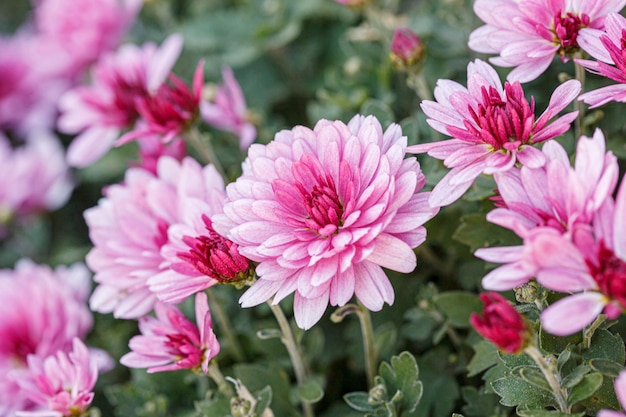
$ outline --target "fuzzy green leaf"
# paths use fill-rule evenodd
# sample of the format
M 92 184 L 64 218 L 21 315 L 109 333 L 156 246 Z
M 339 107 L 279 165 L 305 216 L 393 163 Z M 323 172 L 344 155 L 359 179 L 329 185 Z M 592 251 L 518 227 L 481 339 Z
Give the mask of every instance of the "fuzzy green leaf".
M 496 346 L 493 343 L 483 340 L 473 346 L 475 353 L 467 367 L 468 371 L 468 376 L 472 377 L 493 366 L 500 363 L 497 352 Z
M 600 358 L 589 360 L 589 366 L 594 370 L 603 374 L 614 378 L 618 376 L 620 372 L 625 368 L 618 363 L 610 359 Z
M 571 389 L 568 399 L 568 404 L 573 405 L 592 396 L 600 387 L 603 381 L 603 376 L 599 373 L 592 373 L 587 375 L 575 386 Z
M 523 405 L 527 407 L 541 407 L 556 404 L 554 397 L 549 393 L 532 385 L 518 377 L 512 375 L 508 375 L 493 382 L 492 386 L 494 390 L 501 398 L 500 403 L 507 406 L 514 406 Z
M 476 294 L 462 291 L 450 291 L 438 294 L 433 301 L 441 312 L 448 318 L 448 322 L 454 327 L 461 328 L 470 328 L 469 319 L 470 315 L 474 312 L 479 313 L 482 309 L 482 303 Z
M 310 379 L 301 385 L 297 387 L 297 392 L 299 397 L 302 401 L 310 403 L 315 403 L 321 400 L 324 395 L 324 391 L 322 386 L 316 379 Z
M 352 392 L 344 395 L 344 399 L 347 404 L 354 409 L 361 412 L 372 412 L 376 409 L 376 405 L 369 402 L 369 394 L 364 392 Z

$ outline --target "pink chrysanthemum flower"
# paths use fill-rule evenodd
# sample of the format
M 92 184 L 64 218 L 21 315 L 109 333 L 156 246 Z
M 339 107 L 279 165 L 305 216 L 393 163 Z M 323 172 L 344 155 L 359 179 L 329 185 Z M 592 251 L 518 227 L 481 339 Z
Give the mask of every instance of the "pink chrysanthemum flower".
M 17 417 L 82 417 L 94 398 L 93 390 L 98 377 L 98 368 L 97 361 L 91 357 L 89 350 L 79 338 L 74 338 L 72 352 L 59 351 L 55 354 L 44 358 L 34 355 L 28 356 L 28 370 L 14 371 L 22 393 L 42 408 L 36 411 L 16 412 Z
M 223 183 L 213 166 L 203 168 L 192 157 L 185 157 L 181 163 L 168 156 L 159 158 L 156 176 L 143 169 L 133 167 L 127 171 L 124 183 L 107 187 L 103 198 L 96 207 L 86 210 L 85 215 L 94 247 L 87 256 L 87 264 L 95 273 L 94 280 L 99 284 L 91 298 L 91 309 L 105 313 L 113 312 L 117 318 L 136 318 L 147 314 L 152 308 L 157 298 L 155 293 L 148 287 L 148 279 L 168 269 L 170 265 L 161 253 L 161 249 L 169 242 L 168 229 L 171 225 L 192 219 L 192 214 L 198 214 L 188 205 L 192 200 L 209 201 L 214 206 L 223 199 Z
M 17 410 L 29 410 L 35 408 L 35 404 L 26 397 L 19 389 L 18 382 L 21 378 L 10 376 L 13 370 L 27 368 L 27 356 L 47 357 L 59 351 L 70 351 L 73 337 L 83 338 L 92 326 L 92 316 L 85 303 L 90 290 L 90 278 L 87 269 L 82 265 L 75 265 L 69 268 L 60 267 L 52 271 L 49 267 L 37 265 L 27 260 L 22 260 L 11 270 L 0 270 L 0 350 L 0 415 L 5 416 L 10 415 Z
M 218 88 L 214 98 L 209 102 L 201 102 L 200 107 L 201 115 L 205 122 L 218 129 L 227 131 L 232 133 L 239 137 L 240 150 L 245 151 L 250 146 L 256 137 L 257 133 L 255 126 L 249 120 L 245 98 L 241 89 L 232 71 L 229 67 L 223 67 L 222 71 L 223 83 Z
M 256 269 L 258 279 L 239 300 L 244 307 L 250 307 L 272 299 L 275 304 L 294 292 L 294 312 L 297 324 L 307 330 L 320 319 L 329 304 L 343 306 L 355 295 L 366 308 L 375 311 L 394 301 L 393 289 L 382 267 L 405 273 L 411 272 L 417 266 L 413 248 L 425 241 L 426 231 L 422 225 L 439 211 L 427 204 L 428 193 L 421 192 L 425 179 L 415 158 L 404 159 L 407 141 L 398 125 L 391 125 L 384 133 L 376 117 L 356 115 L 347 125 L 339 121 L 320 120 L 313 130 L 301 126 L 279 132 L 269 145 L 251 145 L 241 178 L 227 186 L 228 199 L 223 213 L 212 217 L 215 229 L 239 245 L 240 254 L 259 263 Z
M 179 161 L 188 155 L 186 145 L 183 139 L 177 137 L 168 143 L 164 143 L 159 135 L 149 135 L 137 139 L 139 161 L 134 165 L 140 167 L 150 172 L 155 175 L 157 175 L 158 160 L 163 156 L 169 156 Z
M 59 104 L 62 113 L 58 122 L 59 131 L 70 134 L 78 134 L 69 146 L 67 158 L 71 166 L 84 167 L 94 162 L 105 154 L 124 130 L 132 127 L 139 116 L 136 104 L 138 99 L 157 91 L 168 75 L 182 48 L 182 36 L 173 35 L 166 39 L 160 48 L 151 43 L 145 44 L 140 48 L 131 44 L 122 45 L 115 53 L 106 54 L 96 63 L 92 74 L 93 84 L 89 86 L 79 86 L 63 95 Z
M 474 255 L 486 261 L 507 264 L 492 271 L 483 278 L 482 284 L 485 289 L 501 291 L 512 289 L 530 280 L 536 271 L 529 247 L 544 228 L 553 230 L 571 240 L 579 227 L 589 227 L 597 212 L 607 199 L 611 197 L 618 179 L 618 166 L 616 157 L 610 152 L 606 152 L 604 135 L 597 129 L 592 138 L 581 136 L 577 148 L 575 166 L 571 168 L 568 156 L 563 147 L 553 140 L 542 147 L 547 160 L 545 166 L 538 168 L 523 167 L 519 170 L 515 169 L 494 176 L 504 206 L 493 210 L 487 216 L 488 221 L 509 229 L 525 240 L 523 246 L 503 247 L 478 249 Z
M 132 351 L 123 356 L 120 361 L 123 365 L 133 368 L 147 368 L 147 373 L 187 369 L 207 373 L 210 360 L 220 352 L 220 345 L 213 331 L 209 308 L 206 293 L 197 293 L 195 299 L 196 326 L 182 314 L 178 308 L 170 304 L 160 303 L 155 305 L 156 318 L 150 316 L 142 317 L 139 321 L 139 326 L 142 334 L 134 337 L 129 341 L 129 346 Z
M 427 153 L 432 157 L 443 160 L 445 165 L 452 169 L 434 188 L 429 202 L 432 206 L 442 206 L 450 204 L 462 196 L 481 173 L 488 174 L 509 170 L 517 162 L 532 167 L 540 167 L 545 161 L 545 155 L 531 145 L 551 139 L 566 132 L 578 113 L 567 113 L 549 124 L 547 123 L 576 98 L 581 88 L 580 83 L 575 80 L 566 81 L 553 92 L 548 107 L 540 117 L 535 118 L 534 99 L 528 102 L 520 84 L 506 82 L 503 87 L 495 70 L 483 61 L 477 60 L 468 65 L 468 88 L 450 80 L 439 80 L 434 92 L 437 101 L 423 101 L 421 105 L 423 111 L 429 117 L 428 122 L 433 129 L 454 138 L 450 140 L 414 145 L 407 148 L 410 153 Z
M 504 67 L 515 67 L 508 76 L 508 80 L 522 83 L 534 80 L 547 69 L 557 54 L 564 63 L 580 51 L 579 32 L 584 28 L 603 29 L 605 16 L 611 12 L 619 12 L 626 4 L 626 0 L 555 0 L 551 1 L 533 0 L 477 0 L 474 4 L 474 11 L 486 24 L 480 27 L 470 34 L 469 47 L 477 52 L 500 55 L 490 60 L 493 64 Z
M 622 408 L 626 409 L 626 371 L 621 371 L 617 378 L 615 379 L 614 384 L 614 389 L 617 397 Z M 616 411 L 603 409 L 598 412 L 597 417 L 626 417 L 626 414 Z
M 38 33 L 57 44 L 71 57 L 74 72 L 79 72 L 92 63 L 103 53 L 114 49 L 119 43 L 134 20 L 142 5 L 142 0 L 45 0 L 37 5 L 34 14 L 34 24 Z
M 580 42 L 585 51 L 599 61 L 577 59 L 576 62 L 591 72 L 608 78 L 621 83 L 600 88 L 580 95 L 579 99 L 588 104 L 593 108 L 603 105 L 611 101 L 626 102 L 626 18 L 617 13 L 610 13 L 605 20 L 605 31 L 594 29 L 585 29 L 580 32 Z
M 226 196 L 222 177 L 211 164 L 202 169 L 199 164 L 194 164 L 197 189 L 204 190 L 203 195 L 186 199 L 181 206 L 181 221 L 171 226 L 168 232 L 169 240 L 162 248 L 161 253 L 165 259 L 163 271 L 148 280 L 150 288 L 163 302 L 178 303 L 191 295 L 217 283 L 233 282 L 249 278 L 250 263 L 246 258 L 239 254 L 237 245 L 217 233 L 213 228 L 210 216 L 222 212 Z
M 541 315 L 542 326 L 549 332 L 558 335 L 567 335 L 580 330 L 591 323 L 602 311 L 610 319 L 616 319 L 626 308 L 626 236 L 623 232 L 626 228 L 626 181 L 622 180 L 615 203 L 608 198 L 595 216 L 592 233 L 587 229 L 580 230 L 573 241 L 557 234 L 544 234 L 534 241 L 533 256 L 538 269 L 536 276 L 539 283 L 551 290 L 573 294 L 549 306 Z

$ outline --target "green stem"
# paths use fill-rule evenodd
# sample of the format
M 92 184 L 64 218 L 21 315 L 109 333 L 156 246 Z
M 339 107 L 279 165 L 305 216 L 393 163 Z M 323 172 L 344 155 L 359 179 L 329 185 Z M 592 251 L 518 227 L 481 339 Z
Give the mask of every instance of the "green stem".
M 595 332 L 600 326 L 603 322 L 604 323 L 607 319 L 606 315 L 600 314 L 590 325 L 583 330 L 583 340 L 582 344 L 584 349 L 589 349 L 591 345 L 591 340 Z
M 211 360 L 208 367 L 208 375 L 217 385 L 219 391 L 223 394 L 229 398 L 232 398 L 234 395 L 232 388 L 228 383 L 221 372 L 217 363 L 215 360 Z
M 374 387 L 374 378 L 376 374 L 377 362 L 378 353 L 374 343 L 374 333 L 370 314 L 369 310 L 359 303 L 359 307 L 356 312 L 360 322 L 361 329 L 363 340 L 364 351 L 366 370 L 368 388 L 371 389 Z
M 579 100 L 575 100 L 575 110 L 579 111 L 575 123 L 575 141 L 577 141 L 584 132 L 583 129 L 584 127 L 583 122 L 585 114 L 584 110 L 585 110 L 583 102 Z M 580 64 L 575 64 L 575 78 L 581 83 L 582 91 L 584 91 L 585 79 L 585 70 Z
M 548 383 L 559 406 L 561 412 L 568 414 L 570 414 L 571 411 L 567 401 L 568 394 L 566 389 L 561 387 L 560 382 L 560 376 L 554 365 L 554 361 L 550 364 L 535 345 L 530 345 L 524 349 L 524 352 L 530 356 L 538 366 Z
M 416 92 L 416 93 L 421 100 L 434 100 L 429 86 L 424 77 L 423 73 L 420 71 L 416 73 L 408 73 L 407 80 L 407 85 Z
M 213 149 L 210 136 L 207 134 L 200 133 L 197 127 L 193 127 L 188 130 L 186 137 L 187 141 L 198 153 L 204 164 L 213 164 L 222 177 L 225 178 L 225 171 Z
M 228 342 L 230 352 L 236 362 L 244 362 L 245 357 L 241 348 L 233 331 L 233 328 L 231 323 L 221 304 L 211 289 L 207 289 L 206 291 L 212 315 L 216 320 L 220 329 Z
M 297 343 L 290 325 L 280 306 L 271 302 L 273 301 L 269 299 L 268 303 L 276 319 L 282 334 L 281 340 L 288 352 L 291 360 L 298 385 L 303 385 L 308 379 L 307 371 Z M 303 400 L 302 405 L 305 417 L 314 417 L 313 405 Z

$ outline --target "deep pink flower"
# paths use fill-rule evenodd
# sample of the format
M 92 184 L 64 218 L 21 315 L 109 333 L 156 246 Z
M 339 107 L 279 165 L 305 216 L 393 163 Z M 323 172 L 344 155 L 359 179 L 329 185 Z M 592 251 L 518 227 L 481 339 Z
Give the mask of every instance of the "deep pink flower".
M 38 4 L 34 13 L 34 20 L 35 28 L 40 35 L 54 42 L 61 47 L 73 62 L 72 69 L 75 73 L 83 70 L 87 66 L 96 61 L 101 54 L 114 49 L 122 39 L 133 22 L 142 5 L 142 0 L 45 0 Z
M 155 305 L 156 318 L 151 316 L 142 317 L 139 321 L 139 326 L 142 334 L 134 337 L 129 341 L 129 346 L 132 351 L 123 356 L 120 361 L 123 365 L 133 368 L 147 368 L 148 373 L 186 369 L 195 370 L 202 370 L 206 375 L 210 360 L 220 352 L 220 345 L 213 331 L 209 308 L 206 293 L 197 293 L 195 299 L 196 326 L 182 314 L 178 308 L 170 304 L 160 303 Z
M 169 242 L 168 229 L 171 225 L 185 221 L 195 214 L 189 207 L 189 201 L 196 200 L 207 201 L 224 199 L 222 192 L 215 194 L 215 181 L 220 181 L 223 190 L 223 182 L 212 166 L 204 168 L 188 156 L 181 162 L 166 156 L 159 159 L 156 176 L 143 169 L 131 168 L 127 171 L 124 183 L 107 187 L 103 198 L 96 207 L 86 210 L 85 215 L 94 247 L 87 256 L 87 264 L 95 273 L 94 280 L 99 284 L 91 298 L 91 308 L 102 313 L 113 312 L 117 318 L 136 318 L 147 314 L 152 308 L 157 298 L 147 284 L 148 279 L 168 269 L 169 265 L 161 253 L 162 247 Z
M 33 355 L 42 358 L 52 355 L 59 351 L 70 351 L 73 337 L 83 338 L 92 326 L 92 316 L 85 303 L 90 290 L 90 279 L 87 269 L 82 265 L 75 265 L 69 268 L 60 267 L 52 271 L 49 267 L 37 265 L 27 260 L 22 260 L 12 269 L 0 270 L 0 375 L 0 416 L 11 416 L 14 411 L 35 409 L 35 404 L 20 391 L 18 384 L 22 377 L 9 376 L 11 371 L 26 368 L 28 355 Z
M 179 161 L 188 155 L 185 142 L 181 138 L 177 138 L 167 143 L 163 143 L 161 137 L 157 135 L 148 135 L 137 139 L 139 161 L 134 165 L 140 167 L 150 172 L 155 175 L 157 175 L 158 160 L 163 156 L 169 156 Z
M 560 235 L 544 235 L 537 239 L 533 247 L 535 261 L 538 268 L 536 276 L 539 283 L 552 290 L 574 294 L 558 301 L 547 308 L 541 315 L 542 326 L 549 332 L 558 335 L 567 335 L 582 329 L 589 324 L 602 312 L 610 319 L 616 319 L 626 308 L 626 236 L 623 232 L 626 228 L 626 181 L 622 180 L 615 204 L 612 199 L 607 199 L 601 208 L 596 213 L 592 230 L 581 229 L 572 241 Z
M 470 317 L 470 323 L 479 334 L 497 346 L 499 350 L 509 354 L 519 353 L 525 346 L 528 341 L 528 334 L 529 332 L 523 317 L 504 297 L 497 293 L 493 292 L 479 294 L 484 306 L 482 316 L 474 312 Z
M 581 30 L 580 37 L 581 46 L 593 57 L 599 61 L 583 60 L 579 59 L 575 61 L 591 72 L 608 78 L 621 83 L 600 88 L 580 95 L 579 99 L 590 105 L 591 108 L 598 107 L 611 101 L 626 102 L 626 18 L 617 13 L 610 13 L 605 20 L 605 31 L 594 29 L 587 29 Z
M 228 67 L 222 67 L 223 84 L 219 86 L 214 98 L 211 102 L 201 102 L 200 107 L 201 115 L 205 122 L 218 129 L 227 131 L 232 133 L 239 137 L 240 150 L 245 151 L 256 138 L 257 132 L 255 127 L 249 120 L 245 98 L 232 70 Z
M 83 415 L 93 400 L 94 395 L 93 390 L 98 377 L 98 368 L 97 361 L 91 357 L 89 350 L 79 338 L 74 338 L 72 352 L 59 351 L 55 354 L 44 358 L 34 355 L 28 355 L 28 369 L 13 372 L 22 392 L 31 400 L 42 408 L 32 412 L 16 412 L 17 417 L 75 417 Z
M 579 227 L 589 227 L 597 212 L 607 199 L 611 197 L 618 179 L 618 166 L 616 158 L 611 152 L 606 152 L 604 136 L 600 130 L 595 131 L 593 138 L 581 137 L 577 148 L 575 166 L 571 168 L 568 156 L 563 147 L 554 141 L 544 144 L 543 151 L 547 161 L 544 167 L 536 168 L 523 167 L 494 175 L 502 201 L 503 207 L 497 208 L 488 213 L 487 220 L 513 231 L 525 241 L 523 246 L 487 248 L 477 250 L 474 255 L 486 261 L 507 264 L 492 271 L 483 278 L 482 284 L 485 289 L 501 291 L 512 289 L 530 280 L 536 272 L 530 248 L 537 236 L 547 228 L 557 232 L 572 240 Z
M 120 136 L 123 130 L 131 128 L 139 116 L 136 104 L 138 99 L 152 93 L 156 92 L 169 74 L 182 48 L 182 37 L 178 35 L 171 35 L 160 48 L 151 43 L 144 44 L 141 48 L 131 44 L 122 45 L 115 53 L 104 54 L 93 69 L 92 75 L 93 83 L 89 86 L 79 86 L 63 95 L 59 104 L 62 112 L 58 122 L 58 129 L 69 134 L 79 134 L 73 140 L 68 149 L 68 161 L 72 166 L 84 167 L 94 162 L 105 154 Z
M 622 371 L 615 380 L 614 385 L 615 392 L 618 399 L 622 407 L 622 408 L 626 408 L 626 371 Z M 598 412 L 597 417 L 626 417 L 626 414 L 616 411 L 603 409 Z
M 50 133 L 44 132 L 31 133 L 27 141 L 17 147 L 13 147 L 10 141 L 0 131 L 0 217 L 22 216 L 31 214 L 38 211 L 57 209 L 67 201 L 73 188 L 73 182 L 70 176 L 69 168 L 66 164 L 64 150 L 59 140 Z
M 443 160 L 445 165 L 452 169 L 433 190 L 430 201 L 431 205 L 442 206 L 450 204 L 462 196 L 481 173 L 490 174 L 509 170 L 517 162 L 530 167 L 540 167 L 545 161 L 545 156 L 531 145 L 559 136 L 568 130 L 572 121 L 576 118 L 577 112 L 568 113 L 548 124 L 550 120 L 574 100 L 580 91 L 580 83 L 575 80 L 566 81 L 553 92 L 548 107 L 541 116 L 535 119 L 534 98 L 527 102 L 520 84 L 505 82 L 504 89 L 494 69 L 483 61 L 477 60 L 468 65 L 468 88 L 450 80 L 439 80 L 434 93 L 437 101 L 423 101 L 421 105 L 431 127 L 442 133 L 454 137 L 450 140 L 414 145 L 407 148 L 410 153 L 427 153 L 432 157 Z
M 300 327 L 308 329 L 320 319 L 328 305 L 344 305 L 355 295 L 366 308 L 376 311 L 394 300 L 394 292 L 382 267 L 405 273 L 411 272 L 417 264 L 413 249 L 425 240 L 425 228 L 421 225 L 436 214 L 439 209 L 430 207 L 427 202 L 428 194 L 420 192 L 426 181 L 415 158 L 404 158 L 407 140 L 397 124 L 391 125 L 384 133 L 376 117 L 356 115 L 347 126 L 339 121 L 320 120 L 313 130 L 301 126 L 279 132 L 269 145 L 251 145 L 241 178 L 227 186 L 228 198 L 223 213 L 212 217 L 214 229 L 239 245 L 240 254 L 260 264 L 255 269 L 259 278 L 239 300 L 244 307 L 257 305 L 273 297 L 273 303 L 277 303 L 291 293 L 295 293 L 294 310 L 296 321 Z
M 504 67 L 515 67 L 508 76 L 509 81 L 518 81 L 522 83 L 534 80 L 546 70 L 557 54 L 565 63 L 580 50 L 578 33 L 584 28 L 603 29 L 605 16 L 611 12 L 619 12 L 626 4 L 626 0 L 553 0 L 549 1 L 537 0 L 477 0 L 474 4 L 474 11 L 486 24 L 480 27 L 470 34 L 469 47 L 478 52 L 499 55 L 491 60 L 493 64 Z
M 422 41 L 418 35 L 413 32 L 409 27 L 400 27 L 395 30 L 390 47 L 390 57 L 392 62 L 397 68 L 406 70 L 419 68 L 420 62 L 423 58 L 425 53 L 425 49 Z

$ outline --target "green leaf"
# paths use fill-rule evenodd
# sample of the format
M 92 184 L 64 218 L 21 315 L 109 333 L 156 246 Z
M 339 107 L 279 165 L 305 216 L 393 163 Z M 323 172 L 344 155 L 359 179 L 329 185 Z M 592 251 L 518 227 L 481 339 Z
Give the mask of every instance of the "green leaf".
M 250 392 L 260 392 L 269 385 L 272 391 L 272 411 L 277 415 L 290 415 L 295 412 L 295 408 L 289 400 L 290 396 L 290 385 L 287 375 L 277 366 L 270 366 L 258 364 L 246 364 L 243 363 L 234 365 L 234 376 L 246 386 Z
M 225 417 L 230 415 L 231 408 L 230 407 L 230 402 L 228 398 L 223 397 L 219 397 L 195 402 L 194 406 L 197 413 L 204 417 Z
M 461 328 L 470 328 L 469 319 L 470 315 L 474 312 L 479 313 L 482 309 L 482 303 L 476 294 L 463 291 L 450 291 L 446 292 L 440 293 L 433 300 L 440 311 L 448 318 L 448 322 L 454 327 Z
M 272 390 L 270 386 L 266 386 L 266 387 L 256 393 L 256 397 L 257 403 L 256 403 L 254 411 L 257 416 L 262 416 L 264 411 L 270 406 L 272 399 Z
M 472 252 L 479 248 L 494 246 L 502 246 L 519 244 L 519 237 L 509 230 L 496 225 L 492 223 L 487 222 L 485 216 L 481 214 L 468 214 L 461 217 L 460 224 L 454 233 L 452 237 L 456 240 L 469 246 Z
M 564 413 L 560 411 L 554 410 L 535 409 L 527 410 L 519 409 L 515 411 L 519 417 L 581 417 L 585 415 L 584 412 L 572 414 L 570 413 Z
M 493 343 L 484 340 L 473 346 L 475 353 L 467 367 L 468 371 L 468 376 L 470 377 L 474 376 L 487 369 L 499 363 L 498 351 L 496 347 Z
M 501 398 L 500 403 L 507 406 L 514 406 L 523 405 L 529 407 L 542 407 L 556 404 L 554 397 L 549 393 L 532 385 L 518 377 L 512 375 L 508 375 L 491 383 L 494 390 Z
M 613 378 L 604 378 L 601 387 L 592 395 L 588 398 L 578 403 L 577 407 L 584 407 L 587 409 L 587 413 L 591 415 L 602 409 L 620 410 L 621 406 L 615 393 Z
M 569 395 L 568 400 L 569 405 L 573 405 L 592 396 L 600 387 L 603 381 L 603 376 L 599 373 L 592 373 L 587 375 L 575 386 L 571 390 Z
M 372 412 L 376 409 L 376 405 L 369 403 L 369 394 L 364 392 L 352 392 L 344 395 L 344 399 L 349 406 L 358 411 L 365 412 Z
M 470 417 L 480 417 L 500 415 L 496 410 L 501 406 L 498 403 L 498 396 L 493 393 L 488 393 L 481 390 L 480 392 L 475 386 L 466 386 L 462 388 L 462 396 L 465 404 L 462 408 L 463 413 Z
M 561 385 L 566 388 L 571 388 L 578 384 L 589 372 L 591 370 L 590 367 L 584 364 L 582 364 L 572 370 L 568 375 L 563 378 Z
M 512 371 L 512 375 L 518 376 L 525 381 L 534 386 L 550 393 L 552 393 L 552 389 L 540 370 L 537 367 L 523 366 L 516 368 Z
M 610 359 L 600 358 L 595 359 L 591 359 L 589 362 L 589 366 L 594 370 L 603 374 L 614 378 L 618 376 L 620 372 L 625 368 L 618 363 Z
M 624 363 L 626 355 L 623 339 L 619 335 L 615 335 L 608 330 L 600 328 L 596 330 L 592 338 L 591 345 L 588 349 L 583 351 L 582 354 L 583 358 L 589 361 L 598 358 L 603 358 L 612 360 L 620 364 Z
M 383 381 L 389 394 L 399 391 L 403 395 L 397 406 L 398 415 L 407 415 L 403 413 L 412 413 L 417 406 L 421 398 L 423 391 L 422 383 L 419 379 L 419 371 L 417 363 L 413 355 L 406 351 L 398 355 L 391 358 L 390 364 L 384 362 L 380 365 L 379 374 Z
M 555 336 L 546 332 L 541 328 L 539 341 L 541 349 L 547 352 L 551 353 L 558 354 L 562 352 L 570 345 L 575 345 L 581 342 L 582 337 L 580 332 L 567 336 Z
M 133 384 L 126 384 L 122 385 L 116 385 L 105 387 L 105 393 L 110 403 L 114 406 L 116 416 L 155 417 L 166 416 L 168 405 L 167 398 L 163 395 L 155 393 L 151 391 Z
M 315 403 L 321 400 L 324 395 L 324 391 L 322 386 L 316 379 L 310 379 L 301 385 L 297 387 L 297 392 L 299 397 L 302 401 L 310 403 Z

